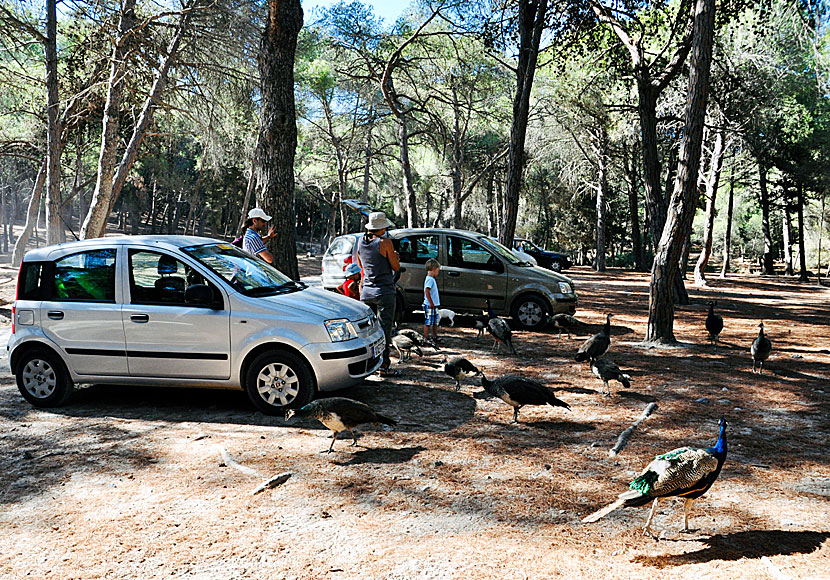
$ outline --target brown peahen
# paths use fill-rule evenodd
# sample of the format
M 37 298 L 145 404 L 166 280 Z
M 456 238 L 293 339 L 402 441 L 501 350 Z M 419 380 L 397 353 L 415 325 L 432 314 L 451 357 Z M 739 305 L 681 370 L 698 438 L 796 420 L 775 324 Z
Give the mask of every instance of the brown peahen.
M 608 351 L 610 344 L 610 321 L 612 314 L 608 313 L 605 324 L 602 331 L 587 339 L 580 347 L 575 356 L 575 361 L 594 361 L 600 357 Z
M 522 406 L 529 405 L 548 405 L 562 407 L 570 409 L 569 405 L 556 397 L 550 388 L 536 381 L 519 376 L 507 376 L 499 377 L 491 381 L 482 373 L 480 373 L 482 386 L 488 394 L 501 399 L 514 408 L 513 422 L 518 424 L 518 413 Z
M 610 396 L 609 381 L 614 380 L 618 381 L 625 388 L 630 388 L 630 376 L 621 372 L 621 370 L 617 364 L 605 358 L 601 358 L 591 362 L 591 370 L 596 377 L 603 381 L 603 389 L 602 394 L 605 396 Z
M 326 452 L 332 452 L 334 443 L 339 433 L 343 431 L 350 431 L 353 439 L 353 446 L 358 442 L 353 429 L 359 425 L 372 423 L 376 424 L 380 423 L 392 426 L 396 424 L 394 420 L 374 411 L 371 407 L 361 402 L 346 398 L 338 397 L 332 397 L 316 400 L 298 409 L 288 409 L 284 415 L 287 421 L 294 417 L 308 417 L 316 419 L 332 431 L 332 443 Z
M 557 336 L 561 338 L 561 333 L 564 329 L 566 331 L 569 339 L 571 338 L 571 331 L 581 327 L 585 324 L 573 316 L 566 313 L 560 313 L 551 317 L 550 321 L 552 322 L 553 326 L 557 328 L 558 332 Z
M 454 357 L 448 360 L 445 358 L 444 373 L 455 379 L 455 389 L 457 392 L 460 388 L 460 379 L 468 374 L 480 375 L 482 373 L 478 368 L 465 358 L 458 356 L 460 357 Z
M 753 372 L 755 372 L 756 364 L 759 366 L 758 373 L 762 374 L 763 365 L 764 361 L 768 358 L 771 352 L 771 342 L 764 332 L 764 325 L 762 321 L 759 325 L 759 334 L 753 342 L 751 346 L 751 353 L 753 360 Z
M 714 313 L 714 301 L 709 301 L 709 309 L 705 324 L 709 339 L 714 345 L 719 341 L 719 336 L 724 326 L 724 322 L 722 316 Z
M 629 490 L 620 494 L 618 500 L 583 519 L 583 523 L 590 523 L 596 521 L 620 507 L 635 507 L 644 505 L 653 500 L 653 504 L 643 531 L 644 535 L 652 534 L 650 527 L 660 499 L 667 497 L 685 497 L 684 512 L 684 531 L 689 531 L 689 514 L 694 500 L 705 494 L 719 476 L 727 454 L 726 420 L 721 418 L 719 424 L 720 428 L 717 442 L 710 448 L 682 447 L 656 457 L 640 475 L 630 483 Z
M 397 351 L 399 360 L 399 362 L 410 359 L 413 351 L 414 352 L 423 358 L 423 353 L 418 344 L 409 337 L 402 334 L 397 334 L 392 337 L 391 343 Z

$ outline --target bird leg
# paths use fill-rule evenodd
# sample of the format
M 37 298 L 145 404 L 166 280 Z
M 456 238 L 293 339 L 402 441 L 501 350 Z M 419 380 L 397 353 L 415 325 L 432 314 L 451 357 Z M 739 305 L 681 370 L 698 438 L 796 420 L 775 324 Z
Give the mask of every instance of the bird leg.
M 333 450 L 333 445 L 337 438 L 337 432 L 333 430 L 331 439 L 332 439 L 329 449 L 324 453 L 331 453 Z
M 458 391 L 460 390 L 460 385 L 461 387 L 460 381 L 458 378 L 454 379 L 456 380 L 455 390 Z
M 604 385 L 603 396 L 608 397 L 610 396 L 610 389 L 609 384 L 607 380 L 603 380 Z
M 643 535 L 649 535 L 653 536 L 650 526 L 654 516 L 656 512 L 657 506 L 660 500 L 659 496 L 658 498 L 655 498 L 649 515 L 647 521 L 643 530 Z
M 513 421 L 511 422 L 515 423 L 518 423 L 518 418 L 519 408 L 521 408 L 517 406 L 515 407 L 514 408 Z
M 684 503 L 684 525 L 683 532 L 690 532 L 689 525 L 689 514 L 695 499 L 687 498 Z
M 357 440 L 356 435 L 354 429 L 350 429 L 351 435 L 352 433 L 353 441 L 352 446 L 356 446 L 357 444 Z

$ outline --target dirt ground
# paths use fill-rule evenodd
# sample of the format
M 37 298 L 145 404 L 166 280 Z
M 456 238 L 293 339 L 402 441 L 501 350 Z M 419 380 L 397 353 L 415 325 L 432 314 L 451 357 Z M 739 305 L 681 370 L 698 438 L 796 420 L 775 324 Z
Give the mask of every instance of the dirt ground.
M 0 375 L 0 578 L 108 579 L 284 579 L 685 578 L 729 579 L 830 578 L 830 463 L 826 452 L 830 434 L 830 291 L 779 279 L 732 276 L 692 293 L 693 304 L 677 311 L 675 329 L 681 348 L 648 350 L 640 345 L 647 318 L 647 275 L 613 271 L 601 275 L 579 268 L 569 271 L 581 296 L 577 315 L 591 326 L 577 339 L 557 338 L 555 331 L 515 333 L 518 356 L 492 355 L 489 341 L 476 342 L 470 318 L 457 316 L 455 328 L 442 328 L 443 350 L 397 366 L 405 373 L 398 379 L 373 379 L 339 394 L 363 401 L 398 420 L 396 428 L 362 428 L 356 448 L 345 438 L 327 455 L 329 432 L 313 420 L 292 424 L 256 413 L 241 391 L 93 386 L 79 391 L 65 408 L 39 411 L 23 401 L 10 375 Z M 692 510 L 692 533 L 682 534 L 682 501 L 665 501 L 654 520 L 659 539 L 641 536 L 646 508 L 622 509 L 592 525 L 580 524 L 581 518 L 613 499 L 654 455 L 684 445 L 711 446 L 721 415 L 728 419 L 729 455 L 720 478 Z M 457 391 L 441 370 L 442 356 L 463 353 L 491 375 L 513 373 L 544 379 L 572 409 L 525 407 L 517 424 L 511 424 L 511 409 L 498 400 L 484 398 L 470 379 Z M 606 312 L 614 313 L 610 357 L 633 376 L 630 391 L 613 384 L 611 397 L 605 399 L 587 366 L 571 360 L 582 339 L 599 329 Z M 763 320 L 774 347 L 764 375 L 752 374 L 749 346 Z M 714 298 L 725 321 L 721 347 L 708 346 L 703 331 L 707 300 Z M 659 405 L 617 457 L 609 457 L 609 449 L 651 401 Z M 285 471 L 293 474 L 284 485 L 252 495 L 262 480 Z M 10 301 L 16 274 L 0 267 L 0 291 Z M 319 274 L 319 260 L 303 259 L 304 274 Z

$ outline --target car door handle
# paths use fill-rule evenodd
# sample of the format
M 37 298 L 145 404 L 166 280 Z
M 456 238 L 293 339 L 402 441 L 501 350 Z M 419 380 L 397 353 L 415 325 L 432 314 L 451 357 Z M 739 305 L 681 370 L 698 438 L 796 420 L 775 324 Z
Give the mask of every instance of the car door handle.
M 131 316 L 130 314 L 130 318 L 133 322 L 140 323 L 145 323 L 149 322 L 149 315 L 147 314 L 132 314 Z
M 448 274 L 447 275 L 451 277 L 459 277 L 461 273 L 456 271 L 450 271 L 446 273 Z
M 64 313 L 61 311 L 49 311 L 47 314 L 48 318 L 54 320 L 62 320 L 64 317 Z

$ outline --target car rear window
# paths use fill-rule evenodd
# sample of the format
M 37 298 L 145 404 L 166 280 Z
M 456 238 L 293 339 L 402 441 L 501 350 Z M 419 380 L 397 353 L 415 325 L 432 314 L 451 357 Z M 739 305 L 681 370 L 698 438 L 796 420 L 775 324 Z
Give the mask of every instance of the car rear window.
M 41 300 L 43 295 L 42 292 L 44 276 L 44 272 L 47 264 L 46 262 L 23 262 L 18 280 L 18 285 L 17 300 Z
M 335 239 L 329 247 L 326 253 L 332 255 L 343 255 L 351 253 L 354 245 L 354 238 L 351 236 L 346 236 Z

